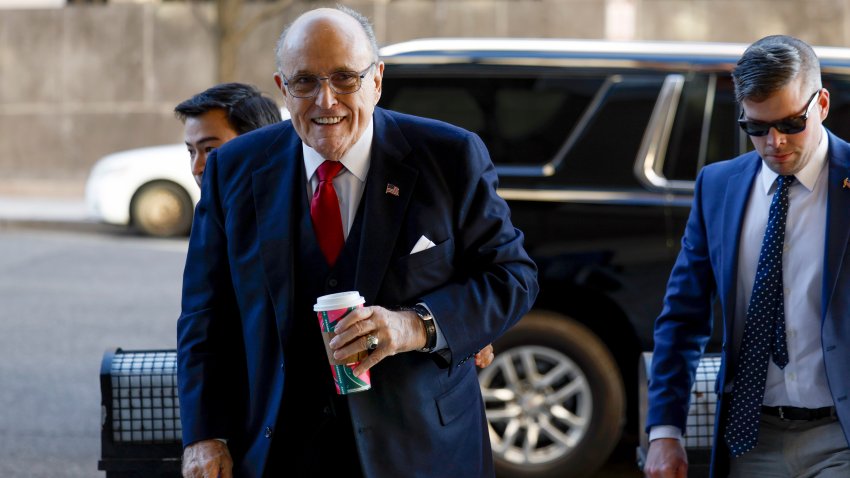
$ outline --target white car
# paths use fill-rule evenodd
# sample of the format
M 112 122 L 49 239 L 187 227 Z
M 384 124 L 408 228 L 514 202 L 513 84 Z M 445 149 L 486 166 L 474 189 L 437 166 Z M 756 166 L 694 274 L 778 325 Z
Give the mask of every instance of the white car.
M 134 149 L 108 154 L 95 163 L 88 178 L 85 191 L 85 199 L 88 216 L 97 221 L 132 227 L 145 234 L 162 237 L 183 236 L 189 233 L 192 221 L 194 206 L 200 199 L 200 191 L 190 170 L 190 160 L 186 145 L 173 144 Z M 281 114 L 284 120 L 291 117 L 286 109 L 282 107 Z
M 111 224 L 131 226 L 146 234 L 157 236 L 173 236 L 186 235 L 191 227 L 194 206 L 200 198 L 200 191 L 191 172 L 189 156 L 185 145 L 174 144 L 134 149 L 113 153 L 102 158 L 93 167 L 86 185 L 85 196 L 88 215 L 94 219 Z

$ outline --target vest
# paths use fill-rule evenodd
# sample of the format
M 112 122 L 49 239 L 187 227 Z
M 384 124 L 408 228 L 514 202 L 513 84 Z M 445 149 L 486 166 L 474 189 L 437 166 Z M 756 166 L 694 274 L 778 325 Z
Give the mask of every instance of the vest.
M 295 476 L 314 474 L 328 464 L 327 449 L 332 438 L 335 455 L 350 456 L 346 467 L 348 476 L 352 476 L 352 460 L 356 460 L 356 450 L 346 396 L 337 396 L 316 313 L 312 310 L 317 297 L 331 293 L 355 290 L 356 265 L 361 238 L 365 195 L 361 202 L 349 235 L 334 267 L 330 268 L 318 246 L 310 215 L 310 207 L 305 181 L 298 181 L 300 185 L 298 212 L 294 217 L 298 220 L 295 247 L 297 252 L 295 257 L 294 314 L 282 335 L 285 369 L 284 393 L 272 453 L 270 469 L 278 475 L 284 470 L 300 470 Z M 303 168 L 300 178 L 304 177 Z

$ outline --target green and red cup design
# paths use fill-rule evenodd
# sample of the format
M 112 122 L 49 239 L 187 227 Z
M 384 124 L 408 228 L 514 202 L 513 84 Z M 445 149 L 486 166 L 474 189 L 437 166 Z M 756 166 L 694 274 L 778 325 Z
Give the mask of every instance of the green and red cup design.
M 354 375 L 353 369 L 368 355 L 365 351 L 339 360 L 335 359 L 329 345 L 330 340 L 335 336 L 334 330 L 336 323 L 353 310 L 363 306 L 365 300 L 358 292 L 352 291 L 323 296 L 318 298 L 314 308 L 317 315 L 336 388 L 338 394 L 342 395 L 369 390 L 371 386 L 371 379 L 369 370 L 358 376 Z

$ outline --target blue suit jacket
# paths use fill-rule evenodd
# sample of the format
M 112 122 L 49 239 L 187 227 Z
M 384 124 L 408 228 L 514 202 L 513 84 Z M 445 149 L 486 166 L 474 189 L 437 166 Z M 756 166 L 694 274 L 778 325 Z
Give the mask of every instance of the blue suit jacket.
M 449 365 L 439 366 L 433 355 L 411 352 L 387 358 L 372 369 L 372 390 L 348 397 L 361 462 L 366 477 L 492 476 L 492 460 L 482 400 L 471 355 L 498 337 L 528 310 L 537 294 L 536 269 L 522 247 L 523 235 L 511 225 L 508 206 L 496 193 L 497 176 L 485 147 L 477 136 L 447 124 L 377 109 L 375 113 L 371 164 L 364 193 L 363 237 L 357 259 L 356 288 L 370 304 L 389 306 L 425 301 L 434 313 L 450 349 Z M 294 263 L 299 182 L 303 182 L 301 142 L 289 121 L 238 137 L 211 155 L 204 174 L 202 197 L 196 211 L 184 275 L 182 314 L 178 322 L 178 373 L 184 445 L 215 437 L 225 437 L 236 460 L 236 476 L 259 477 L 265 465 L 272 436 L 287 430 L 273 430 L 280 407 L 286 366 L 281 338 L 289 320 L 315 320 L 311 317 L 293 317 Z M 437 245 L 415 255 L 408 254 L 422 234 Z M 398 195 L 386 193 L 388 184 L 398 187 Z
M 760 169 L 761 159 L 755 151 L 732 160 L 705 166 L 697 180 L 693 204 L 682 241 L 682 248 L 669 279 L 663 310 L 655 324 L 655 348 L 652 361 L 647 428 L 657 425 L 674 425 L 685 431 L 691 387 L 696 367 L 711 333 L 713 300 L 719 299 L 723 317 L 722 361 L 716 384 L 718 398 L 712 459 L 712 476 L 726 476 L 728 467 L 728 451 L 724 441 L 722 420 L 730 395 L 737 356 L 733 340 L 737 261 L 744 212 L 752 185 Z M 850 190 L 842 186 L 844 179 L 850 176 L 850 145 L 828 132 L 827 227 L 823 261 L 822 312 L 822 337 L 826 370 L 830 389 L 845 436 L 850 440 L 850 280 Z

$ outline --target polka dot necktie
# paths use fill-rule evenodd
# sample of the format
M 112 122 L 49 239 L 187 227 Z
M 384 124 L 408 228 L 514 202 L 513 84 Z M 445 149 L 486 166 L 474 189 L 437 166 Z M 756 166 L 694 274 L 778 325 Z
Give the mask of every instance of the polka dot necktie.
M 777 187 L 770 206 L 768 221 L 759 257 L 752 295 L 748 307 L 743 337 L 740 348 L 725 436 L 731 455 L 736 458 L 753 449 L 758 442 L 760 413 L 764 397 L 768 366 L 771 355 L 777 366 L 783 369 L 788 362 L 788 354 L 785 331 L 784 300 L 782 273 L 782 261 L 788 205 L 789 187 L 794 180 L 794 176 L 778 176 Z
M 329 161 L 325 160 L 319 167 L 316 172 L 319 182 L 311 202 L 311 218 L 319 246 L 329 265 L 333 267 L 344 245 L 344 239 L 339 200 L 331 180 L 344 168 L 340 161 Z

